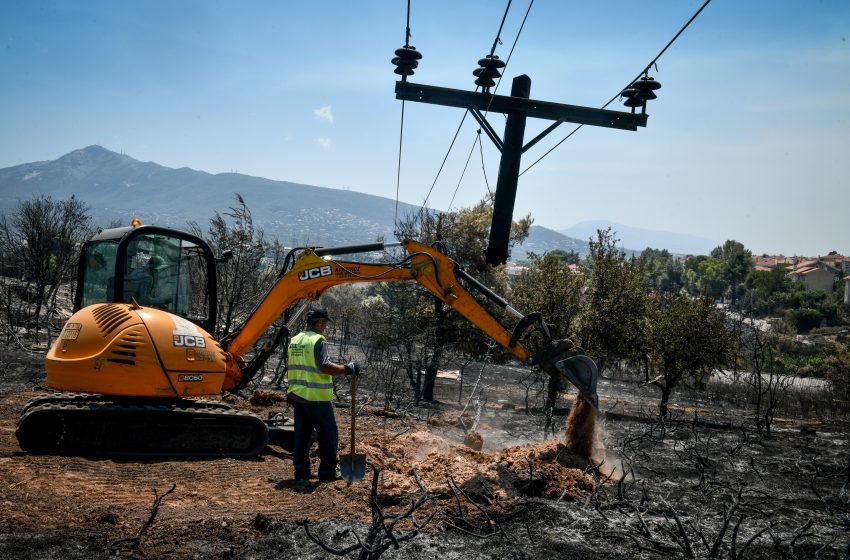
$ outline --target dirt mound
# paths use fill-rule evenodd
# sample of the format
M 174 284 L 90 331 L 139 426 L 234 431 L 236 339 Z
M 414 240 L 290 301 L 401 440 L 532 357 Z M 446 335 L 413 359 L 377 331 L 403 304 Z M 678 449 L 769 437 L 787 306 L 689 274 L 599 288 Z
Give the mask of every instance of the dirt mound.
M 497 453 L 482 453 L 462 444 L 454 443 L 426 431 L 419 431 L 397 437 L 393 436 L 369 438 L 359 447 L 382 472 L 382 491 L 389 493 L 416 493 L 417 489 L 413 475 L 414 470 L 428 489 L 440 493 L 450 493 L 450 481 L 477 494 L 484 492 L 501 499 L 532 495 L 541 497 L 580 500 L 587 496 L 593 487 L 591 479 L 583 472 L 590 462 L 559 442 L 553 441 L 511 447 Z

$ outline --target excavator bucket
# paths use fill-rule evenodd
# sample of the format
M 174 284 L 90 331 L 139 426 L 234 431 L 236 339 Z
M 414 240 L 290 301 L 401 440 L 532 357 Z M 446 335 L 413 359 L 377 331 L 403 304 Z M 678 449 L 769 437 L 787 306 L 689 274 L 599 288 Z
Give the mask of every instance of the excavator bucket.
M 558 361 L 554 362 L 554 368 L 563 375 L 577 388 L 585 401 L 589 404 L 598 412 L 598 397 L 597 393 L 598 369 L 595 363 L 586 355 L 580 354 Z

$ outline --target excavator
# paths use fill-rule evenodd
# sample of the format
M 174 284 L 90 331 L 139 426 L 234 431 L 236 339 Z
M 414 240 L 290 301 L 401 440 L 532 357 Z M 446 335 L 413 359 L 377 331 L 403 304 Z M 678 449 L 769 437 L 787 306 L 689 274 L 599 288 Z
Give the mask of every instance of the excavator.
M 284 326 L 274 336 L 274 344 L 256 344 L 298 305 L 319 298 L 326 289 L 339 284 L 402 281 L 415 281 L 471 322 L 520 361 L 547 373 L 561 386 L 564 378 L 575 386 L 587 402 L 597 408 L 597 365 L 569 339 L 556 339 L 539 313 L 524 316 L 437 248 L 409 239 L 393 244 L 375 243 L 334 247 L 303 247 L 290 250 L 273 286 L 239 328 L 221 340 L 214 338 L 217 308 L 217 267 L 228 260 L 229 252 L 217 257 L 205 240 L 189 233 L 159 226 L 137 225 L 102 230 L 82 246 L 73 312 L 46 356 L 47 387 L 52 390 L 26 404 L 15 429 L 20 447 L 27 452 L 54 454 L 148 457 L 252 457 L 261 453 L 279 424 L 233 408 L 215 397 L 247 387 L 287 332 Z M 403 247 L 404 256 L 397 262 L 383 264 L 337 260 L 333 257 L 387 250 L 392 245 Z M 515 319 L 516 327 L 510 332 L 471 292 L 487 300 Z M 533 332 L 540 332 L 544 341 L 533 354 L 524 344 Z

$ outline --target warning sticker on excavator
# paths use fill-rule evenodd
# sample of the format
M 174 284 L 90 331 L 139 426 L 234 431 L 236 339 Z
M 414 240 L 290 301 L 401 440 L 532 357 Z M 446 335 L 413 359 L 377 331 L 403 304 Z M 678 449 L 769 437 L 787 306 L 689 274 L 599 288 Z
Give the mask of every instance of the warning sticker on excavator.
M 198 361 L 211 362 L 215 361 L 215 356 L 213 352 L 206 350 L 199 349 L 193 348 L 186 348 L 186 357 L 187 361 Z
M 67 323 L 64 328 L 60 337 L 64 340 L 76 340 L 78 337 L 82 326 L 81 323 Z
M 358 266 L 346 265 L 348 266 L 334 266 L 334 273 L 337 278 L 351 278 L 356 277 L 360 275 L 360 267 Z

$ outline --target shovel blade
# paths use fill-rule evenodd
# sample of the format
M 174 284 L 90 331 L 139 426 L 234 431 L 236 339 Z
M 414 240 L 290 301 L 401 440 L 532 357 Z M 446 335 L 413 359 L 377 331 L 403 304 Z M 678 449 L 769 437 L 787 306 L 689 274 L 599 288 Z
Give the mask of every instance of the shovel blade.
M 365 475 L 366 458 L 366 454 L 353 453 L 355 454 L 347 454 L 339 456 L 340 472 L 342 479 L 349 483 L 363 479 Z

